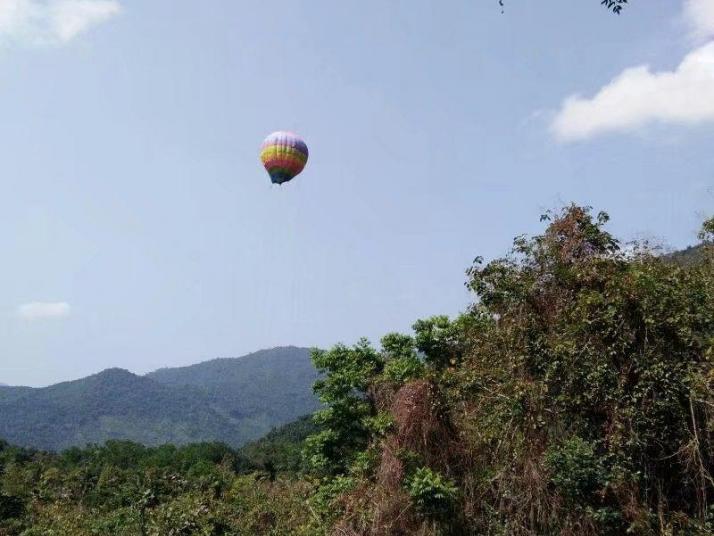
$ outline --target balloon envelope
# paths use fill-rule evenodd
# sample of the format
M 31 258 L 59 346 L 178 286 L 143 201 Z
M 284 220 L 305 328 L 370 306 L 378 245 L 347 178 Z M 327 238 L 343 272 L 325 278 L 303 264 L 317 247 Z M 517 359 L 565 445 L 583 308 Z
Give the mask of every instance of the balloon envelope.
M 308 161 L 308 148 L 304 141 L 294 133 L 283 131 L 279 131 L 271 134 L 266 138 L 261 146 L 261 160 L 273 183 L 280 184 L 291 180 L 302 171 Z

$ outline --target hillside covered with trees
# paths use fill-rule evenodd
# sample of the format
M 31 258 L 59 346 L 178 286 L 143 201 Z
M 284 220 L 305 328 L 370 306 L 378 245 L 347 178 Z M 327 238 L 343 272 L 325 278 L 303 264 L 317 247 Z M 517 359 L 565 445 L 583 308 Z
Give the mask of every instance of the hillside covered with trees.
M 405 535 L 714 534 L 714 385 L 714 219 L 704 223 L 697 262 L 677 263 L 639 247 L 625 249 L 606 229 L 608 217 L 575 205 L 543 216 L 546 227 L 542 235 L 516 238 L 510 255 L 485 264 L 478 257 L 466 275 L 475 299 L 470 309 L 455 319 L 438 316 L 415 322 L 413 334 L 386 334 L 377 349 L 367 341 L 312 352 L 313 361 L 322 374 L 314 387 L 325 407 L 314 415 L 314 425 L 304 419 L 238 451 L 218 444 L 150 448 L 119 442 L 55 455 L 3 446 L 1 457 L 0 534 L 202 534 Z
M 145 376 L 139 376 L 122 369 L 110 369 L 86 378 L 37 389 L 25 387 L 0 387 L 0 437 L 16 445 L 49 450 L 57 450 L 115 439 L 135 441 L 147 445 L 170 443 L 180 445 L 193 442 L 220 441 L 236 447 L 266 434 L 273 428 L 292 421 L 317 409 L 318 402 L 310 389 L 318 374 L 310 360 L 310 351 L 304 348 L 284 347 L 261 351 L 239 358 L 217 359 L 189 367 L 162 369 Z

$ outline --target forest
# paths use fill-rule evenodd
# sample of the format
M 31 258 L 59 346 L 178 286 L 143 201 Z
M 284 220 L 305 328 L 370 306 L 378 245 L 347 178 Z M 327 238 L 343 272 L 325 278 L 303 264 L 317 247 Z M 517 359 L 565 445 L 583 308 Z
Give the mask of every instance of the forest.
M 319 377 L 311 361 L 309 348 L 282 347 L 265 350 L 240 357 L 215 359 L 187 367 L 165 368 L 140 376 L 123 369 L 111 368 L 84 378 L 40 388 L 0 386 L 0 437 L 13 444 L 44 450 L 59 451 L 89 443 L 100 444 L 113 439 L 129 440 L 149 446 L 219 441 L 236 448 L 263 436 L 273 429 L 314 411 L 319 406 L 310 386 Z
M 509 255 L 485 263 L 478 256 L 467 272 L 466 285 L 475 295 L 471 307 L 457 318 L 436 316 L 415 322 L 412 334 L 387 333 L 377 348 L 366 340 L 312 352 L 315 366 L 322 374 L 313 387 L 324 406 L 319 411 L 238 450 L 219 443 L 148 447 L 120 440 L 54 453 L 0 445 L 0 535 L 237 535 L 241 534 L 372 535 L 714 534 L 714 283 L 714 218 L 703 222 L 700 245 L 681 254 L 664 254 L 647 244 L 624 244 L 607 231 L 608 214 L 575 205 L 542 215 L 544 230 L 541 235 L 516 237 Z

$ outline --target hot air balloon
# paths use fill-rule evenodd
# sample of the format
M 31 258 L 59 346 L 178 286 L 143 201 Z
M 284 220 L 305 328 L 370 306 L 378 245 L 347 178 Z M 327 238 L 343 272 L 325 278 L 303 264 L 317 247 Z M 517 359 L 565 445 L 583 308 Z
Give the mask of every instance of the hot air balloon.
M 260 156 L 265 168 L 269 175 L 272 183 L 279 184 L 289 181 L 299 174 L 306 165 L 308 158 L 308 149 L 306 144 L 300 137 L 293 133 L 284 131 L 278 131 L 271 134 L 266 138 L 261 146 L 261 152 Z

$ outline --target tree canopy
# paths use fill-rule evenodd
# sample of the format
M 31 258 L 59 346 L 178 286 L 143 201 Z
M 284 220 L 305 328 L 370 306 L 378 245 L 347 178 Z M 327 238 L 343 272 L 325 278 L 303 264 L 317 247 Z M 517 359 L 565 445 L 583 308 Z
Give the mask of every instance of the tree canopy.
M 314 354 L 315 363 L 327 376 L 315 387 L 328 407 L 317 416 L 324 429 L 308 440 L 307 459 L 320 486 L 312 501 L 323 522 L 337 533 L 362 534 L 704 534 L 713 529 L 714 401 L 712 359 L 714 355 L 714 258 L 708 246 L 700 262 L 682 266 L 637 245 L 625 247 L 606 230 L 608 215 L 575 205 L 542 216 L 547 225 L 542 235 L 516 237 L 510 254 L 485 264 L 479 257 L 468 271 L 467 285 L 476 295 L 470 310 L 459 318 L 434 317 L 415 323 L 413 335 L 386 335 L 379 351 L 364 341 L 351 348 L 341 346 Z M 701 239 L 712 240 L 712 219 L 703 224 Z

